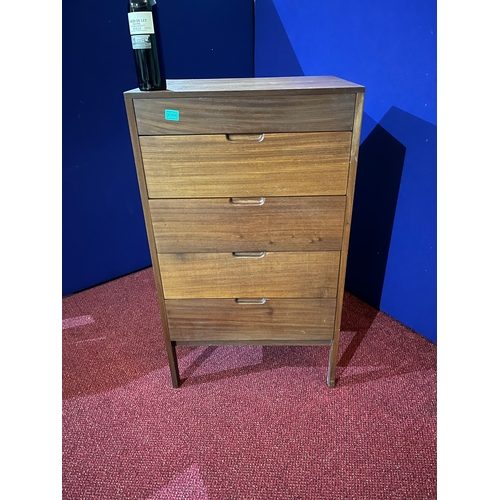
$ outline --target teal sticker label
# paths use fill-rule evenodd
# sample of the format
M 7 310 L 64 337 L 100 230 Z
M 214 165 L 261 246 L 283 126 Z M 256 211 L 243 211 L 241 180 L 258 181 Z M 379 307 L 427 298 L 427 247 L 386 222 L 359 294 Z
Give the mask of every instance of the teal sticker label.
M 178 110 L 172 110 L 166 109 L 165 112 L 165 119 L 171 121 L 179 121 L 179 119 L 180 115 Z

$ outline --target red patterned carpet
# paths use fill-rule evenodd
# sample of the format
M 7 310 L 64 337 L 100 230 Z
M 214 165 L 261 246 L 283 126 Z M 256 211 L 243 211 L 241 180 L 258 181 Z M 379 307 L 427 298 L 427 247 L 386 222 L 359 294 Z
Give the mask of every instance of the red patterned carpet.
M 63 499 L 88 500 L 211 500 L 298 499 L 403 500 L 436 498 L 436 346 L 393 319 L 345 293 L 337 387 L 329 390 L 326 385 L 328 347 L 178 347 L 179 368 L 183 383 L 180 389 L 171 388 L 151 267 L 63 299 L 63 448 L 62 469 Z

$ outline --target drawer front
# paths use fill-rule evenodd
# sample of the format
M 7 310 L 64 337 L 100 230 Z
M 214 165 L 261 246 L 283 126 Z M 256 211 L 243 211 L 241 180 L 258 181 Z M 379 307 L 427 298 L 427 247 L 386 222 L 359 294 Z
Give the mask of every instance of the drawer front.
M 351 131 L 353 126 L 355 99 L 355 94 L 327 95 L 256 97 L 249 96 L 243 97 L 213 97 L 154 99 L 134 99 L 134 107 L 139 135 L 204 134 L 209 133 L 245 133 L 331 131 Z
M 312 133 L 270 134 L 238 136 L 217 135 L 141 137 L 140 142 L 149 198 L 185 198 L 285 196 L 346 195 L 351 138 L 351 132 Z
M 233 299 L 189 299 L 185 300 L 165 300 L 171 340 L 177 341 L 288 341 L 298 340 L 304 343 L 318 341 L 332 341 L 336 301 L 332 299 L 269 299 L 265 301 L 237 301 Z
M 162 253 L 197 252 L 286 251 L 318 251 L 341 250 L 345 205 L 345 196 L 318 196 L 314 197 L 178 199 L 154 199 L 149 201 L 150 210 L 157 252 Z
M 263 252 L 248 256 L 230 253 L 194 253 L 158 254 L 165 299 L 183 298 L 336 298 L 339 266 L 339 252 Z

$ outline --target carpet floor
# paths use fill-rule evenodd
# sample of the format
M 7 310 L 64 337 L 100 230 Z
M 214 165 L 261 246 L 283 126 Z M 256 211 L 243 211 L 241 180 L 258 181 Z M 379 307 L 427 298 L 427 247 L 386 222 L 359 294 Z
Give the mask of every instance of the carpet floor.
M 436 499 L 437 492 L 436 421 L 436 346 L 410 329 L 349 294 L 345 294 L 336 389 L 328 389 L 325 381 L 329 347 L 233 346 L 177 348 L 182 387 L 176 390 L 171 387 L 152 270 L 147 269 L 63 298 L 62 405 L 62 498 L 66 500 L 223 500 L 325 499 L 380 500 Z

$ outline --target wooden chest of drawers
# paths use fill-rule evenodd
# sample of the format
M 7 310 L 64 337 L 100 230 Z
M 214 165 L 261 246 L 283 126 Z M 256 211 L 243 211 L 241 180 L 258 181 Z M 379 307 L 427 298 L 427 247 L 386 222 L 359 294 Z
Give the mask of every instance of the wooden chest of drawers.
M 327 375 L 327 386 L 334 387 L 345 272 L 365 87 L 333 77 L 287 77 L 271 78 L 196 80 L 167 80 L 167 90 L 153 92 L 127 91 L 124 95 L 153 266 L 173 387 L 179 387 L 180 380 L 175 347 L 181 345 L 256 344 L 269 345 L 331 345 Z

